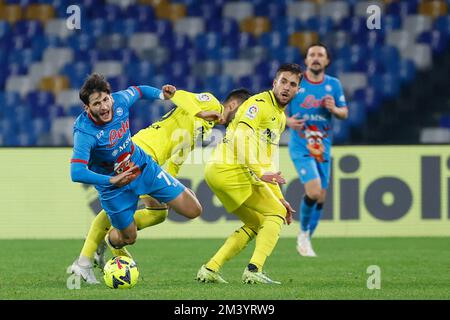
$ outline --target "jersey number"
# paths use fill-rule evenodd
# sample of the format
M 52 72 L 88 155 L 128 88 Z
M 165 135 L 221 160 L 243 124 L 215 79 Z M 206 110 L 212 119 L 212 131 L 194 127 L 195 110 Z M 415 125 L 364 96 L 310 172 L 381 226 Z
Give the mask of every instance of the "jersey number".
M 157 178 L 162 179 L 164 179 L 168 186 L 172 185 L 171 181 L 169 179 L 165 173 L 166 172 L 161 171 L 158 175 Z

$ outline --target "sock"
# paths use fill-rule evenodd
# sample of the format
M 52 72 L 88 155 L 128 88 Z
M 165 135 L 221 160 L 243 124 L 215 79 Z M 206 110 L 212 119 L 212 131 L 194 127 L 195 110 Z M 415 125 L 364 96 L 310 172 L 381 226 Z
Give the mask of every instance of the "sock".
M 256 239 L 256 244 L 255 249 L 253 255 L 250 260 L 250 264 L 255 265 L 261 272 L 266 259 L 272 252 L 277 243 L 281 229 L 284 219 L 282 216 L 267 216 L 259 230 Z
M 164 207 L 155 209 L 156 208 L 150 208 L 146 207 L 145 209 L 137 210 L 134 215 L 134 219 L 138 230 L 141 230 L 147 227 L 159 224 L 165 220 L 168 214 L 168 209 Z
M 301 223 L 300 222 L 301 231 L 305 232 L 308 231 L 312 212 L 313 212 L 314 206 L 316 202 L 316 200 L 314 200 L 305 195 L 300 205 Z
M 317 203 L 311 217 L 309 225 L 309 234 L 311 238 L 313 234 L 318 225 L 323 209 L 323 203 Z
M 209 261 L 205 267 L 215 272 L 218 272 L 225 262 L 229 260 L 235 256 L 244 249 L 247 245 L 255 236 L 256 232 L 245 225 L 237 230 L 230 236 L 228 238 L 223 245 L 217 252 Z
M 96 250 L 98 246 L 104 238 L 106 234 L 111 226 L 111 224 L 105 211 L 103 209 L 94 219 L 91 225 L 87 236 L 80 254 L 80 258 L 82 256 L 92 259 Z

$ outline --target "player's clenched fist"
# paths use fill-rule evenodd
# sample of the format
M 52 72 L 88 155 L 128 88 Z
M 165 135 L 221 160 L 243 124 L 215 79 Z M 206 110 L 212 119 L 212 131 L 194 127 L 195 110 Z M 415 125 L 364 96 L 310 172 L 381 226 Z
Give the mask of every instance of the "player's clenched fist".
M 162 92 L 165 100 L 171 99 L 174 95 L 176 91 L 176 87 L 172 85 L 164 85 L 162 88 Z
M 126 185 L 130 183 L 140 174 L 140 170 L 138 166 L 135 166 L 131 167 L 125 171 L 117 175 L 110 178 L 109 182 L 117 187 L 121 187 Z

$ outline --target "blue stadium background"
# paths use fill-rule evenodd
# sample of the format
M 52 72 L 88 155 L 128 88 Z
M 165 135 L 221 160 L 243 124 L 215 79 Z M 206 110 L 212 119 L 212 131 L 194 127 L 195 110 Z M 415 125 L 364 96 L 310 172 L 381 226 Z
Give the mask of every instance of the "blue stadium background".
M 334 122 L 334 135 L 336 144 L 450 142 L 450 116 L 447 91 L 450 66 L 448 42 L 450 35 L 449 1 L 356 1 L 352 0 L 328 1 L 260 0 L 248 1 L 202 0 L 114 0 L 104 1 L 82 0 L 77 1 L 55 0 L 29 1 L 0 0 L 0 146 L 68 146 L 72 144 L 72 122 L 81 111 L 78 91 L 86 75 L 95 71 L 106 75 L 115 91 L 137 84 L 146 84 L 158 87 L 169 82 L 179 88 L 195 92 L 210 91 L 222 100 L 232 88 L 246 87 L 255 93 L 270 88 L 274 71 L 283 62 L 302 63 L 305 49 L 309 44 L 321 41 L 329 47 L 333 61 L 327 73 L 338 76 L 343 84 L 350 110 L 350 120 Z M 159 118 L 171 108 L 171 104 L 140 102 L 132 111 L 131 125 L 133 133 Z M 369 30 L 366 25 L 367 6 L 377 4 L 382 11 L 381 30 Z M 81 30 L 70 30 L 66 27 L 67 7 L 77 5 L 81 10 Z M 398 131 L 407 132 L 399 136 Z

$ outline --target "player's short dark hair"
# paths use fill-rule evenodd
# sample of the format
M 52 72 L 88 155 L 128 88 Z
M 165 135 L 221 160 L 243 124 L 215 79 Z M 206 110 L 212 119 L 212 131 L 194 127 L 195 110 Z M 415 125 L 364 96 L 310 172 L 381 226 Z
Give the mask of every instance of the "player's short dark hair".
M 79 92 L 80 99 L 85 105 L 89 105 L 89 97 L 92 93 L 99 92 L 104 92 L 110 95 L 111 91 L 111 87 L 109 83 L 102 74 L 94 73 L 87 77 L 82 87 Z
M 239 88 L 231 91 L 227 96 L 224 102 L 227 102 L 233 99 L 236 99 L 240 101 L 241 103 L 245 101 L 251 97 L 252 95 L 250 91 L 245 88 Z
M 275 78 L 277 79 L 282 72 L 290 72 L 299 76 L 300 80 L 302 77 L 302 73 L 303 73 L 300 65 L 295 63 L 284 63 L 286 64 L 282 64 L 277 70 Z
M 310 45 L 307 49 L 305 53 L 305 60 L 308 54 L 309 49 L 313 47 L 318 46 L 324 48 L 326 52 L 327 57 L 329 61 L 329 62 L 328 66 L 331 62 L 331 56 L 330 51 L 326 45 L 324 43 L 318 42 L 319 43 L 314 43 Z

